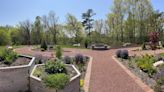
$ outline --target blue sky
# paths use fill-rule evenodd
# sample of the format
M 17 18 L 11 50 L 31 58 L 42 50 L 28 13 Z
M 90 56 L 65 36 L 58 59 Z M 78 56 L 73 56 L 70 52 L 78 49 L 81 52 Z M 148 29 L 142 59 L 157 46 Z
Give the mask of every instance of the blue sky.
M 87 9 L 92 8 L 95 12 L 96 14 L 95 19 L 104 19 L 106 18 L 106 14 L 109 12 L 112 5 L 112 0 L 1 0 L 0 7 L 0 25 L 7 25 L 5 24 L 11 25 L 15 25 L 19 23 L 21 21 L 25 21 L 23 20 L 29 19 L 30 21 L 34 21 L 35 17 L 39 15 L 40 16 L 46 15 L 50 12 L 48 11 L 54 11 L 56 14 L 60 19 L 60 23 L 64 23 L 65 21 L 65 17 L 67 13 L 70 13 L 74 15 L 79 19 L 81 19 L 81 13 L 85 12 Z M 164 0 L 151 0 L 153 5 L 154 9 L 159 9 L 160 11 L 164 11 Z

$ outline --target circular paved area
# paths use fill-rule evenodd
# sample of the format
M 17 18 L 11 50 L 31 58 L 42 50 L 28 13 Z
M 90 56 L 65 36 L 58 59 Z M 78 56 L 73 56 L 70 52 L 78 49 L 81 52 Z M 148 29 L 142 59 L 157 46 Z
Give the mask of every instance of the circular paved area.
M 90 85 L 89 92 L 145 92 L 141 86 L 135 82 L 134 78 L 133 78 L 129 75 L 126 72 L 123 68 L 118 65 L 115 60 L 114 61 L 112 57 L 115 53 L 116 49 L 113 49 L 105 51 L 96 51 L 81 49 L 63 49 L 64 55 L 74 55 L 78 53 L 79 53 L 91 56 L 93 57 L 92 68 L 90 81 Z M 42 53 L 34 51 L 30 51 L 31 47 L 22 47 L 24 48 L 20 48 L 16 49 L 16 52 L 23 54 L 30 54 L 34 55 L 37 54 L 41 54 L 48 57 L 52 57 L 52 52 L 42 52 Z M 137 52 L 131 52 L 129 53 L 135 54 L 139 53 Z M 158 51 L 155 53 L 164 52 L 162 51 Z M 133 48 L 129 48 L 128 50 L 135 49 Z

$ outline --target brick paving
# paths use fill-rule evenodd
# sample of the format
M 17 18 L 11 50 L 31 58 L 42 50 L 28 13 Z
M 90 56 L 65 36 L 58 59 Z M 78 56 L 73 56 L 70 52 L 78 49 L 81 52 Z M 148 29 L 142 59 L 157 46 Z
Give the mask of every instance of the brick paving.
M 90 83 L 89 92 L 147 92 L 149 91 L 145 91 L 142 86 L 135 82 L 135 79 L 130 76 L 126 71 L 126 70 L 121 67 L 112 57 L 115 53 L 116 49 L 113 49 L 105 51 L 96 51 L 81 49 L 63 49 L 64 55 L 74 55 L 78 53 L 80 53 L 94 57 L 93 58 L 91 73 Z M 41 52 L 31 51 L 30 48 L 32 47 L 26 47 L 22 48 L 19 48 L 15 50 L 19 53 L 28 54 L 40 54 L 44 55 L 48 57 L 52 57 L 52 52 L 47 52 L 39 53 Z M 138 52 L 129 51 L 133 54 L 135 54 Z M 135 48 L 130 48 L 127 50 L 131 50 Z M 157 51 L 157 53 L 161 52 L 163 51 Z

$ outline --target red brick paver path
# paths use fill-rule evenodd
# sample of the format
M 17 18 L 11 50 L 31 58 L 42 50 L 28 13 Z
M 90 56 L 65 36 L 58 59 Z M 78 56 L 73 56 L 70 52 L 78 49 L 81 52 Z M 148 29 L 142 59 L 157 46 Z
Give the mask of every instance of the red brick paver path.
M 74 55 L 78 53 L 80 53 L 94 57 L 93 58 L 92 67 L 90 83 L 90 87 L 89 92 L 145 92 L 141 86 L 137 84 L 133 78 L 127 74 L 123 68 L 118 65 L 115 60 L 113 60 L 112 56 L 114 55 L 116 50 L 113 49 L 105 51 L 94 51 L 90 50 L 70 49 L 64 49 L 64 55 Z M 29 47 L 25 47 L 23 48 L 19 48 L 15 50 L 19 53 L 22 53 L 23 50 L 23 54 L 33 54 L 37 52 L 32 51 L 29 51 Z M 50 58 L 52 53 L 48 52 L 46 52 L 41 54 L 48 56 L 50 56 Z M 40 53 L 39 51 L 38 53 Z

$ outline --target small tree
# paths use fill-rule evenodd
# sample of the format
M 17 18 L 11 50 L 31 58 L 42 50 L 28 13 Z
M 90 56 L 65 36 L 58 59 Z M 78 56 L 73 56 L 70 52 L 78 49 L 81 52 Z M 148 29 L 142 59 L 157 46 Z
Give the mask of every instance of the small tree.
M 86 28 L 84 29 L 89 31 L 88 34 L 89 38 L 91 34 L 91 30 L 93 27 L 93 23 L 94 19 L 91 18 L 95 15 L 97 14 L 95 13 L 94 12 L 92 9 L 88 9 L 87 12 L 82 14 L 82 20 L 83 18 L 82 25 Z
M 60 46 L 57 46 L 56 49 L 56 57 L 59 59 L 61 59 L 62 55 L 62 50 Z
M 149 33 L 149 38 L 151 45 L 151 49 L 154 50 L 156 49 L 156 46 L 159 40 L 159 36 L 158 32 L 154 31 Z
M 84 44 L 85 44 L 85 48 L 88 48 L 89 41 L 86 37 Z
M 41 49 L 43 50 L 47 50 L 47 44 L 45 40 L 42 40 L 41 45 Z

